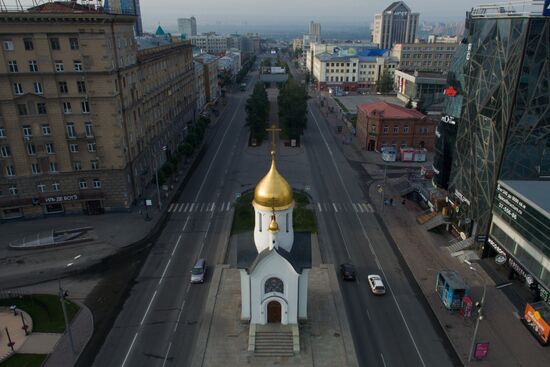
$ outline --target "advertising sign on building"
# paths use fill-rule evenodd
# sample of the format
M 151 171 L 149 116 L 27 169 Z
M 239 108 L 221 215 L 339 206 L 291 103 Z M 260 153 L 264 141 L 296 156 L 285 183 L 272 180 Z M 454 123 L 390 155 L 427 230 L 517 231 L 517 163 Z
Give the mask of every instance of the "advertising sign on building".
M 545 0 L 543 12 L 543 16 L 550 16 L 550 0 Z

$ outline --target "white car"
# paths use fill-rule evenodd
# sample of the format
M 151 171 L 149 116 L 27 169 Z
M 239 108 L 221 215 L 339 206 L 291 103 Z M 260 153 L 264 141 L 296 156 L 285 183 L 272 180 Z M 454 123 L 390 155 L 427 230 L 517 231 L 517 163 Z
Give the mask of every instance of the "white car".
M 371 274 L 372 275 L 368 275 L 368 282 L 372 292 L 378 295 L 382 295 L 386 293 L 386 290 L 382 280 L 380 276 L 379 275 Z

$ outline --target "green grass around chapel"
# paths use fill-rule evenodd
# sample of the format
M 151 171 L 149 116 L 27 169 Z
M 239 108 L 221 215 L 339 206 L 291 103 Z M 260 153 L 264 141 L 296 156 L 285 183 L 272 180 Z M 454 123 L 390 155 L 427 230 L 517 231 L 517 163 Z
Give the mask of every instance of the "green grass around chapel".
M 248 192 L 240 197 L 235 204 L 235 214 L 232 227 L 232 234 L 242 233 L 248 231 L 253 231 L 254 227 L 254 209 L 252 205 L 253 196 L 253 192 Z M 307 208 L 309 201 L 308 196 L 300 192 L 294 191 L 295 208 L 293 214 L 293 227 L 295 232 L 315 232 L 317 231 L 314 213 L 312 210 Z
M 0 362 L 0 367 L 40 367 L 43 363 L 47 356 L 42 354 L 15 354 L 9 358 L 1 363 Z
M 28 313 L 31 317 L 33 321 L 33 332 L 58 333 L 63 333 L 65 330 L 64 318 L 61 304 L 57 295 L 37 294 L 35 295 L 26 295 L 19 298 L 0 299 L 0 306 L 8 307 L 14 305 Z M 67 300 L 66 306 L 69 321 L 78 313 L 79 306 Z

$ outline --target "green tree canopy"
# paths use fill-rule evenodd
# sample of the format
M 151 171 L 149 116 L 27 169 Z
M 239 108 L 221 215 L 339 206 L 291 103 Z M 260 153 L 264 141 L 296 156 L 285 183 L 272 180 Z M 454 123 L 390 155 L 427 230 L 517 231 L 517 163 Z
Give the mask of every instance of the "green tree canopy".
M 379 80 L 377 84 L 377 91 L 381 93 L 388 93 L 392 91 L 393 91 L 393 79 L 389 71 L 385 69 Z
M 307 125 L 307 91 L 303 85 L 293 79 L 289 79 L 287 83 L 284 84 L 280 90 L 278 98 L 279 118 L 280 126 L 289 138 L 299 140 L 299 137 L 303 132 Z
M 267 120 L 269 116 L 269 102 L 265 86 L 263 82 L 256 82 L 253 92 L 247 101 L 245 109 L 247 113 L 246 122 L 246 126 L 249 126 L 251 137 L 256 139 L 258 141 L 262 141 L 266 136 L 266 128 L 268 127 Z

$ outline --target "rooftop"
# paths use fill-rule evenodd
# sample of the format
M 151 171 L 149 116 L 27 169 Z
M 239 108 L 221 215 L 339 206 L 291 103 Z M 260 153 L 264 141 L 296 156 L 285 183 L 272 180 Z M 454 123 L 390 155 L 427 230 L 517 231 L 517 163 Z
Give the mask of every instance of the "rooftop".
M 114 14 L 135 15 L 135 10 L 127 7 L 122 9 L 109 6 L 108 0 L 105 0 L 104 6 L 102 6 L 93 2 L 72 0 L 68 1 L 60 1 L 44 0 L 38 5 L 39 1 L 33 1 L 33 6 L 27 4 L 23 4 L 19 1 L 15 0 L 6 0 L 0 2 L 0 13 L 7 13 L 5 12 L 15 13 L 68 14 Z
M 357 109 L 365 112 L 369 116 L 373 116 L 377 115 L 384 118 L 391 119 L 421 119 L 425 118 L 425 115 L 418 111 L 413 109 L 409 109 L 404 107 L 383 101 L 378 101 L 371 103 L 358 105 Z
M 483 4 L 472 8 L 471 13 L 471 17 L 474 19 L 480 18 L 521 17 L 542 17 L 544 9 L 545 1 L 543 0 L 521 0 L 517 1 L 512 1 L 496 3 Z
M 523 199 L 533 207 L 538 209 L 542 212 L 546 212 L 547 215 L 550 215 L 550 181 L 520 180 L 501 180 L 500 183 L 505 187 Z

